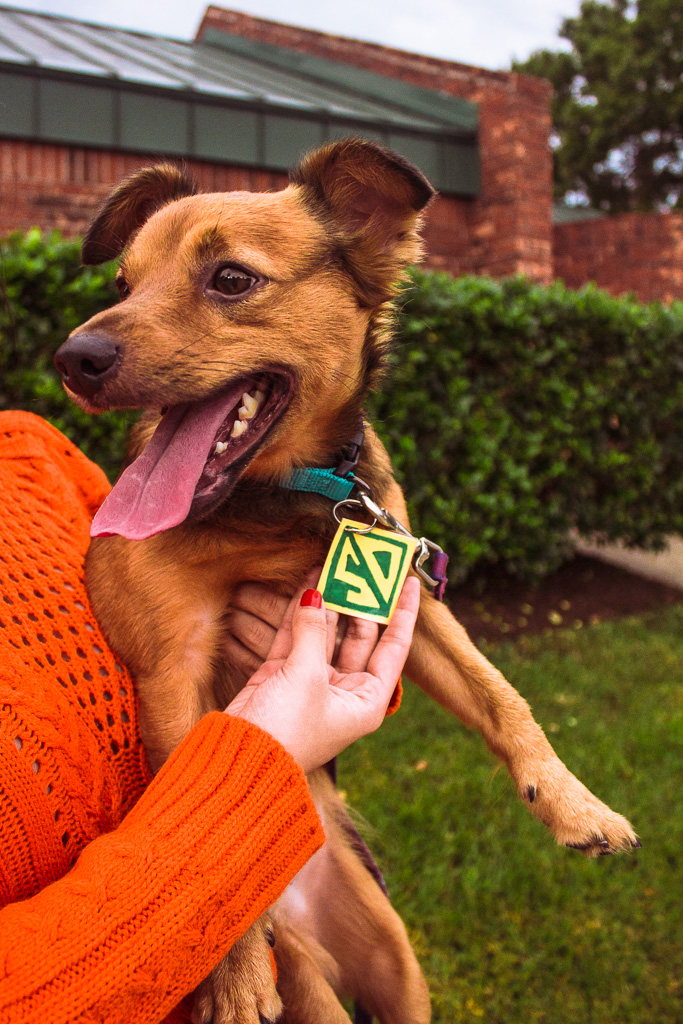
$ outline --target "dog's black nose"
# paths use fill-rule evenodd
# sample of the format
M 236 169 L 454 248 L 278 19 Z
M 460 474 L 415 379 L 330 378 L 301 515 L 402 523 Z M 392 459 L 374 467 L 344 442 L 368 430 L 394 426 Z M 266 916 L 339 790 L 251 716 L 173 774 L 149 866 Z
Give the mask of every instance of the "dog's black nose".
M 104 334 L 85 334 L 73 334 L 58 350 L 54 359 L 55 366 L 62 376 L 65 386 L 70 390 L 86 398 L 93 397 L 117 372 L 119 360 L 119 346 Z

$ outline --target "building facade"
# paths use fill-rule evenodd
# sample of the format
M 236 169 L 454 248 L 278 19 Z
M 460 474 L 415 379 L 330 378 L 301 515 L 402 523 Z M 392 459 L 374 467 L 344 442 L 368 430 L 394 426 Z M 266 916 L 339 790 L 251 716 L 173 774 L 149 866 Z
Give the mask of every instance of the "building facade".
M 139 167 L 161 159 L 181 159 L 204 190 L 277 189 L 286 185 L 287 171 L 304 152 L 325 141 L 353 134 L 387 144 L 421 167 L 440 192 L 425 223 L 427 265 L 454 274 L 525 275 L 542 284 L 560 275 L 574 288 L 592 279 L 615 293 L 634 288 L 642 299 L 683 297 L 681 266 L 683 216 L 634 215 L 553 225 L 552 162 L 549 146 L 551 85 L 545 81 L 509 72 L 496 72 L 274 22 L 213 6 L 207 9 L 194 41 L 188 43 L 0 7 L 0 234 L 34 225 L 80 235 L 115 182 Z

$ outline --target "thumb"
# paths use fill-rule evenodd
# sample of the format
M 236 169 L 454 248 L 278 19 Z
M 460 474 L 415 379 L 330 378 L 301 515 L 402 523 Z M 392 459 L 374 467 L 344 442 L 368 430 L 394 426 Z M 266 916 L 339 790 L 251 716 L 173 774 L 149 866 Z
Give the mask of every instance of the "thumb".
M 327 664 L 327 650 L 328 628 L 322 596 L 317 590 L 306 590 L 302 596 L 300 602 L 294 610 L 292 622 L 292 647 L 287 662 L 291 665 L 300 665 L 308 668 L 317 667 L 324 668 Z

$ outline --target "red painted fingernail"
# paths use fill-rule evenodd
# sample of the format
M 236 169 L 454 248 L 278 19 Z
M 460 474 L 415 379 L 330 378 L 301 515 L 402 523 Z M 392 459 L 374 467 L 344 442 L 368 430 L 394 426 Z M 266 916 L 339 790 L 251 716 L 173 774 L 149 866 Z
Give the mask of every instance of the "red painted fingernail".
M 301 607 L 309 607 L 320 608 L 322 604 L 322 595 L 317 589 L 307 589 L 301 597 L 300 604 Z

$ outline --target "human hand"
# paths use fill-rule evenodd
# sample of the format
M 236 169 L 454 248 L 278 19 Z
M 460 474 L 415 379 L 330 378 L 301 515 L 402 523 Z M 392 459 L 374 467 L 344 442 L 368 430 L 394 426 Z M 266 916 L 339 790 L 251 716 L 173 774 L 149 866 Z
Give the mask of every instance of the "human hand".
M 226 636 L 223 647 L 226 658 L 231 665 L 240 669 L 248 676 L 252 675 L 268 657 L 278 630 L 287 612 L 291 598 L 262 583 L 249 582 L 241 585 L 236 589 L 231 599 L 231 608 L 226 620 Z M 310 576 L 310 586 L 315 586 L 319 571 L 315 576 Z
M 289 608 L 291 595 L 285 596 L 264 583 L 248 582 L 240 585 L 232 595 L 230 611 L 226 620 L 226 636 L 223 647 L 226 658 L 232 666 L 241 670 L 248 677 L 258 670 L 269 655 L 277 633 Z M 326 615 L 330 628 L 336 622 L 338 636 L 328 635 L 328 660 L 332 661 L 332 652 L 340 645 L 347 619 L 328 611 Z M 314 588 L 323 570 L 320 566 L 310 570 L 303 582 L 303 589 Z
M 285 747 L 307 773 L 321 766 L 358 738 L 375 730 L 381 723 L 407 657 L 419 605 L 420 586 L 412 576 L 406 582 L 392 619 L 380 638 L 378 624 L 362 619 L 349 619 L 346 632 L 338 648 L 334 668 L 328 663 L 335 643 L 337 615 L 325 611 L 319 592 L 307 590 L 304 599 L 320 600 L 320 606 L 301 604 L 301 591 L 292 599 L 266 662 L 258 669 L 226 710 L 230 714 L 249 720 L 269 733 Z

